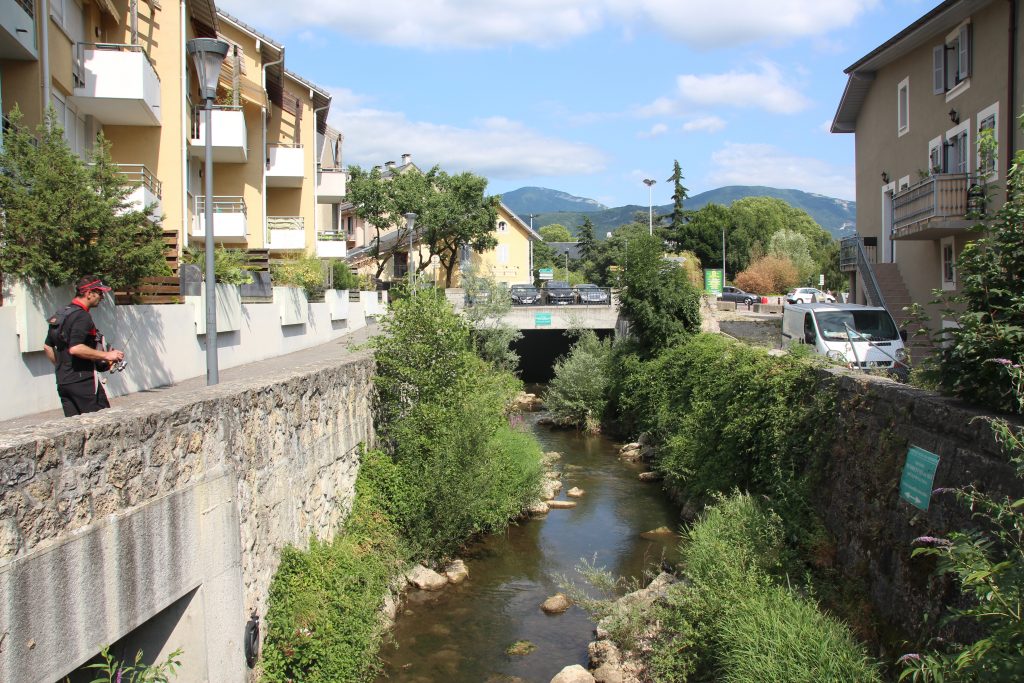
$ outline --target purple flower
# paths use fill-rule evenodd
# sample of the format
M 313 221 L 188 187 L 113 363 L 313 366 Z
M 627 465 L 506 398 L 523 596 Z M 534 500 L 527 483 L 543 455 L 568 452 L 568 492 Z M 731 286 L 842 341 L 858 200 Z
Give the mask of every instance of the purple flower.
M 992 362 L 1001 365 L 1006 366 L 1010 366 L 1013 364 L 1011 360 L 1003 358 L 999 358 L 995 359 L 989 359 L 988 362 Z
M 913 540 L 911 544 L 918 545 L 933 545 L 939 547 L 948 547 L 952 545 L 950 541 L 945 539 L 929 536 L 921 536 Z
M 921 660 L 921 656 L 916 653 L 909 653 L 900 657 L 896 662 L 902 664 L 913 661 L 915 662 Z
M 115 683 L 122 683 L 123 669 L 119 668 L 117 672 L 116 679 Z
M 956 493 L 957 489 L 953 488 L 945 487 L 941 487 L 933 490 L 931 495 L 937 495 L 951 493 Z

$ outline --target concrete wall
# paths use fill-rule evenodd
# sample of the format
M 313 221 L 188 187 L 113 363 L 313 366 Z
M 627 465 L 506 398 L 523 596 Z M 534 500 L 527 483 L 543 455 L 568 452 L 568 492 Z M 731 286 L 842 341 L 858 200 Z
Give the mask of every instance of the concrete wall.
M 106 375 L 108 395 L 115 396 L 166 385 L 205 374 L 205 336 L 197 334 L 193 305 L 119 306 L 105 303 L 93 314 L 97 326 L 115 347 L 125 350 L 129 367 L 122 373 Z M 308 323 L 300 325 L 283 325 L 278 307 L 271 303 L 243 304 L 240 330 L 218 334 L 219 364 L 224 369 L 326 343 L 366 325 L 362 304 L 353 301 L 346 320 L 335 319 L 326 303 L 308 303 Z M 18 386 L 18 392 L 0 392 L 0 420 L 59 408 L 52 368 L 39 347 L 27 353 L 20 352 L 17 321 L 19 307 L 27 304 L 8 290 L 0 311 L 0 360 L 11 387 Z M 27 323 L 32 329 L 46 332 L 45 316 L 71 299 L 65 294 L 45 296 L 44 314 Z
M 285 545 L 306 546 L 310 537 L 329 539 L 351 507 L 360 444 L 373 441 L 370 398 L 373 361 L 368 352 L 346 357 L 340 345 L 333 345 L 314 364 L 299 368 L 283 367 L 264 375 L 201 389 L 187 396 L 172 392 L 144 405 L 118 407 L 71 421 L 54 421 L 31 430 L 0 432 L 0 596 L 0 634 L 6 634 L 0 653 L 0 681 L 55 681 L 96 654 L 103 644 L 115 642 L 158 615 L 166 635 L 159 652 L 146 652 L 147 660 L 159 659 L 177 647 L 185 647 L 180 681 L 234 682 L 246 679 L 241 637 L 250 611 L 265 615 L 268 587 Z
M 913 539 L 923 535 L 943 536 L 951 530 L 972 527 L 970 513 L 949 494 L 935 494 L 927 511 L 922 511 L 899 499 L 899 485 L 908 447 L 914 444 L 941 457 L 933 487 L 959 487 L 974 483 L 992 495 L 1024 496 L 1024 487 L 992 436 L 985 414 L 929 392 L 883 379 L 839 371 L 822 371 L 824 381 L 839 388 L 839 429 L 831 449 L 824 461 L 821 482 L 811 495 L 836 541 L 834 560 L 845 574 L 865 581 L 870 603 L 882 622 L 895 625 L 902 633 L 918 639 L 933 635 L 938 613 L 955 594 L 951 582 L 934 578 L 934 560 L 911 557 Z

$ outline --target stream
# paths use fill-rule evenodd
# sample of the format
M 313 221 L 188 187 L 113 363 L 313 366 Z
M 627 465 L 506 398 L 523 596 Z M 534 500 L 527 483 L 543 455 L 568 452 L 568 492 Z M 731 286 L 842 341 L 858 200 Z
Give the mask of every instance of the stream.
M 567 500 L 566 491 L 575 486 L 585 490 L 575 509 L 553 509 L 543 518 L 525 520 L 500 535 L 490 536 L 468 547 L 462 555 L 469 569 L 469 579 L 435 593 L 410 590 L 392 633 L 393 641 L 381 650 L 386 669 L 377 682 L 430 683 L 546 683 L 565 666 L 588 663 L 587 645 L 593 638 L 594 623 L 582 609 L 573 607 L 561 615 L 546 615 L 539 607 L 544 600 L 559 591 L 559 576 L 580 580 L 576 568 L 581 560 L 594 561 L 617 576 L 640 577 L 646 569 L 657 568 L 663 557 L 675 561 L 673 536 L 648 541 L 639 534 L 663 526 L 678 528 L 678 515 L 658 484 L 640 482 L 637 477 L 647 466 L 620 461 L 615 444 L 603 436 L 590 436 L 536 425 L 537 413 L 527 415 L 527 425 L 537 436 L 544 451 L 557 451 L 563 455 L 553 468 L 562 470 L 563 489 L 556 498 Z M 531 654 L 513 656 L 505 653 L 510 644 L 525 640 L 537 646 Z

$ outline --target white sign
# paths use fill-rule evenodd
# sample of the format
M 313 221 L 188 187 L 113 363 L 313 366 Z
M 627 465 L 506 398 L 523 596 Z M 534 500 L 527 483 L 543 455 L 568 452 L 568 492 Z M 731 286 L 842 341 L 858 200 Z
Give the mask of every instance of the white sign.
M 825 278 L 824 274 L 819 274 L 819 287 L 824 287 L 825 283 Z
M 540 280 L 552 280 L 554 275 L 553 268 L 539 268 L 538 271 L 538 276 Z

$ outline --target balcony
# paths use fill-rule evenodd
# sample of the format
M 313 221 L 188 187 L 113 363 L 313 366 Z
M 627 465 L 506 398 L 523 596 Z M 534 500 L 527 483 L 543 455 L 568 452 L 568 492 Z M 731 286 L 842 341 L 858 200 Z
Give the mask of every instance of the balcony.
M 162 184 L 146 166 L 139 164 L 118 164 L 122 176 L 136 186 L 126 199 L 130 211 L 143 211 L 146 206 L 153 205 L 153 213 L 149 220 L 156 221 L 162 219 Z
M 919 183 L 897 193 L 893 198 L 893 219 L 892 240 L 934 240 L 960 232 L 974 224 L 974 220 L 967 218 L 968 208 L 968 189 L 973 181 L 972 177 L 966 174 L 939 174 L 928 177 Z
M 0 3 L 0 59 L 7 60 L 36 60 L 38 56 L 34 15 L 34 0 L 6 0 Z
M 94 44 L 80 43 L 77 47 L 76 61 L 74 65 L 75 75 L 74 101 L 82 115 L 91 115 L 106 125 L 161 126 L 161 102 L 159 77 L 148 55 L 141 46 L 118 44 Z
M 269 145 L 267 150 L 266 183 L 267 187 L 283 187 L 296 188 L 301 187 L 305 172 L 305 151 L 301 144 L 293 145 L 282 145 Z
M 225 163 L 245 163 L 247 159 L 247 132 L 244 112 L 240 106 L 215 106 L 212 111 L 212 151 L 213 161 Z M 206 127 L 206 114 L 204 109 L 195 106 L 192 111 L 192 117 L 189 147 L 190 155 L 201 159 L 205 159 Z
M 305 239 L 304 218 L 295 216 L 268 216 L 267 221 L 269 240 L 267 248 L 274 251 L 291 250 L 305 250 Z
M 877 249 L 876 245 L 877 241 L 877 237 L 867 237 L 854 236 L 843 238 L 840 242 L 840 271 L 847 272 L 856 271 L 858 267 L 858 246 L 860 245 L 863 250 L 865 261 L 870 264 L 875 264 L 877 261 Z
M 347 241 L 344 233 L 336 232 L 318 232 L 316 240 L 316 255 L 320 258 L 344 258 L 347 254 Z
M 317 203 L 332 204 L 342 202 L 346 192 L 347 173 L 341 169 L 329 169 L 325 168 L 318 171 L 317 176 Z
M 213 212 L 213 235 L 216 242 L 247 243 L 247 214 L 244 198 L 239 196 L 214 196 L 212 204 Z M 205 217 L 206 201 L 206 196 L 197 196 L 194 201 L 194 205 L 191 236 L 195 239 L 204 240 L 206 236 L 206 221 Z

